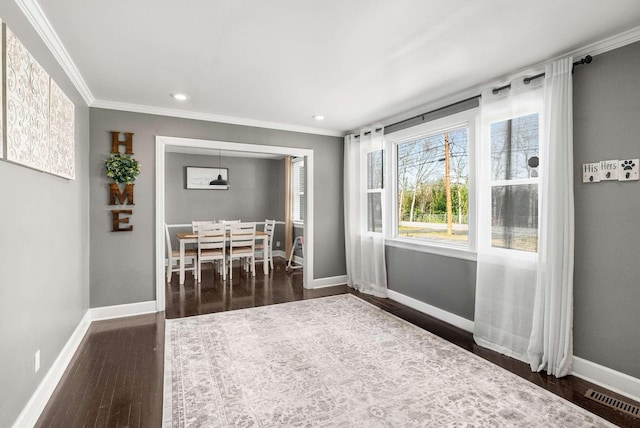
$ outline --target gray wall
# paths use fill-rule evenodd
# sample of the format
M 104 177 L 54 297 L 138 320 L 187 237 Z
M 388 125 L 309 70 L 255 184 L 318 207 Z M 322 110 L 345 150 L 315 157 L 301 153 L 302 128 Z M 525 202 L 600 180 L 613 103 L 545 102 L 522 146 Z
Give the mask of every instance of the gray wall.
M 261 222 L 266 219 L 285 220 L 285 175 L 283 159 L 267 159 L 240 157 L 222 157 L 219 164 L 218 156 L 165 153 L 165 219 L 168 224 L 187 224 L 194 220 L 219 220 L 223 219 Z M 185 189 L 185 166 L 212 167 L 217 168 L 220 164 L 221 168 L 228 168 L 231 185 L 228 190 Z M 284 225 L 277 225 L 274 236 L 274 250 L 284 249 Z M 275 245 L 280 242 L 280 249 Z
M 640 328 L 640 309 L 640 265 L 639 258 L 640 228 L 638 224 L 640 209 L 640 182 L 582 184 L 581 164 L 603 160 L 640 158 L 640 42 L 594 57 L 592 64 L 576 68 L 574 76 L 574 158 L 576 225 L 574 291 L 574 355 L 635 377 L 640 377 Z M 389 288 L 473 321 L 475 296 L 475 262 L 398 249 L 386 246 Z
M 0 270 L 2 277 L 0 284 L 0 344 L 0 426 L 11 426 L 28 401 L 84 315 L 89 305 L 89 247 L 88 204 L 89 112 L 82 99 L 39 37 L 13 2 L 0 2 L 0 16 L 37 60 L 75 104 L 76 125 L 75 130 L 76 180 L 67 180 L 0 160 L 0 198 L 2 205 L 0 213 Z M 41 369 L 34 374 L 34 353 L 41 350 Z
M 590 65 L 576 68 L 574 76 L 574 144 L 576 239 L 574 284 L 575 308 L 574 334 L 576 355 L 635 377 L 640 378 L 640 260 L 639 256 L 640 230 L 638 219 L 640 211 L 640 182 L 607 182 L 592 184 L 582 184 L 581 167 L 583 163 L 612 159 L 640 158 L 640 42 L 595 57 Z
M 388 287 L 392 290 L 442 309 L 467 319 L 474 320 L 474 310 L 476 270 L 476 262 L 466 260 L 386 246 L 385 253 L 387 264 Z
M 346 274 L 345 259 L 342 188 L 343 178 L 343 139 L 339 138 L 185 119 L 91 108 L 90 113 L 90 164 L 91 276 L 91 307 L 96 307 L 155 300 L 155 238 L 155 136 L 159 135 L 309 149 L 314 149 L 314 177 L 316 185 L 314 191 L 314 278 L 321 278 Z M 108 181 L 104 171 L 104 161 L 109 155 L 111 144 L 110 131 L 133 132 L 135 158 L 142 163 L 142 171 L 135 183 L 135 204 L 131 221 L 135 228 L 132 232 L 112 233 L 108 201 Z

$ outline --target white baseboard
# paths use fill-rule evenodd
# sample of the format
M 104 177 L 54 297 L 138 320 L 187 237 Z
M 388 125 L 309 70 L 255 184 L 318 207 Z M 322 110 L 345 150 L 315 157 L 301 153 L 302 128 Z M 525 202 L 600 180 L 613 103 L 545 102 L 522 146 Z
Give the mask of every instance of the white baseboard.
M 347 282 L 347 275 L 341 275 L 339 276 L 328 277 L 315 279 L 314 278 L 313 282 L 309 288 L 314 289 L 346 284 Z
M 636 401 L 640 402 L 640 379 L 628 375 L 609 368 L 578 357 L 574 356 L 572 374 L 585 380 Z M 473 332 L 474 326 L 473 321 L 468 320 L 459 316 L 435 307 L 413 298 L 391 290 L 386 290 L 390 299 L 449 323 L 466 331 Z
M 473 332 L 474 328 L 474 322 L 423 302 L 392 290 L 387 290 L 387 294 L 389 298 L 402 304 L 448 323 L 469 332 Z
M 285 257 L 285 251 L 281 250 L 274 250 L 273 253 L 273 257 L 280 257 L 288 261 L 288 258 Z M 292 260 L 298 264 L 303 264 L 303 258 L 296 255 L 295 254 Z
M 102 320 L 125 317 L 157 312 L 156 301 L 149 301 L 143 302 L 102 307 L 92 308 L 90 309 L 92 321 Z
M 590 361 L 574 356 L 573 361 L 573 365 L 571 374 L 590 382 L 627 397 L 640 403 L 640 379 L 628 375 Z
M 12 426 L 15 428 L 30 427 L 34 426 L 48 402 L 62 376 L 84 337 L 91 323 L 91 317 L 90 310 L 86 310 L 85 314 L 60 352 L 18 417 Z
M 40 416 L 85 335 L 92 321 L 124 317 L 157 312 L 155 300 L 130 304 L 93 308 L 88 309 L 76 328 L 30 399 L 12 426 L 14 428 L 33 427 Z

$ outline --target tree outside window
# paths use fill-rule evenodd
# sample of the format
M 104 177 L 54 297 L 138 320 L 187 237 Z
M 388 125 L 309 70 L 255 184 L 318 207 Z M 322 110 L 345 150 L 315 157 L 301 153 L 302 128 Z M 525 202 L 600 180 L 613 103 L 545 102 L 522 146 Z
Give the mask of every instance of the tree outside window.
M 423 136 L 397 144 L 397 236 L 433 240 L 455 242 L 468 242 L 469 238 L 468 220 L 469 214 L 468 129 L 465 127 Z

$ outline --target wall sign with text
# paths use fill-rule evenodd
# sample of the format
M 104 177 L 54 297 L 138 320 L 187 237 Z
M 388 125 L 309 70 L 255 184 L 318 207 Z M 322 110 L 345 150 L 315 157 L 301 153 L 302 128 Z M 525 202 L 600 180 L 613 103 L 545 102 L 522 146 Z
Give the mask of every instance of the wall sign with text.
M 121 142 L 120 137 L 121 132 L 117 131 L 111 131 L 112 141 L 111 156 L 105 161 L 107 177 L 111 178 L 113 182 L 109 184 L 109 205 L 134 205 L 134 182 L 140 172 L 140 163 L 132 157 L 133 153 L 133 133 L 124 132 L 125 140 Z M 133 209 L 111 209 L 112 225 L 112 232 L 132 231 L 134 226 L 130 224 L 130 218 L 133 213 Z M 124 154 L 119 150 L 124 146 Z

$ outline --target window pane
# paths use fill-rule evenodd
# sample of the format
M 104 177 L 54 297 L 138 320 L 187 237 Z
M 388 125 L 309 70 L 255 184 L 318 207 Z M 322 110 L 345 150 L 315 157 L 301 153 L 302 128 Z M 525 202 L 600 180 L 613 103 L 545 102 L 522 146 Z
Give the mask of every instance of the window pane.
M 492 187 L 492 247 L 537 252 L 538 230 L 538 187 L 536 183 L 526 185 L 498 186 Z
M 537 113 L 491 124 L 491 164 L 493 180 L 506 180 L 538 177 L 539 135 L 539 115 Z
M 367 231 L 374 232 L 382 233 L 382 195 L 378 192 L 373 193 L 367 193 L 367 209 L 368 217 L 367 221 L 368 225 Z
M 305 187 L 305 185 L 304 164 L 301 162 L 297 168 L 298 184 L 298 192 L 300 193 L 304 193 Z
M 304 166 L 304 162 L 294 162 L 292 166 L 292 216 L 294 221 L 304 221 L 305 212 L 304 211 L 305 202 L 304 189 L 305 185 Z
M 398 226 L 397 235 L 403 237 L 468 242 L 468 128 L 461 128 L 446 132 L 426 136 L 397 145 Z
M 296 219 L 294 220 L 303 221 L 304 221 L 305 217 L 305 200 L 304 193 L 298 195 L 297 199 L 298 211 L 298 215 Z
M 383 189 L 383 181 L 384 177 L 383 174 L 384 154 L 383 150 L 372 152 L 367 153 L 367 173 L 368 189 Z

